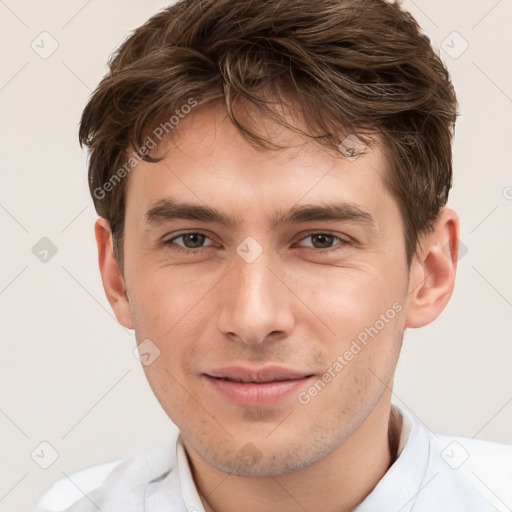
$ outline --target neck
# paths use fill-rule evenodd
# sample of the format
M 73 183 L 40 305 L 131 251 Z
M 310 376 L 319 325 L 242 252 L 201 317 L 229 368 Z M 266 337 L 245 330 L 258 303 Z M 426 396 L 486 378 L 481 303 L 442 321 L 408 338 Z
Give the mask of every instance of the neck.
M 320 499 L 323 512 L 350 512 L 370 493 L 387 471 L 395 459 L 401 428 L 401 415 L 396 411 L 391 409 L 389 401 L 381 400 L 356 431 L 336 449 L 321 460 L 299 471 L 275 477 L 243 477 L 227 474 L 209 465 L 193 451 L 187 450 L 193 475 L 206 512 L 239 512 L 241 507 L 248 512 L 265 512 L 277 508 L 282 512 L 294 512 L 302 510 L 318 510 Z

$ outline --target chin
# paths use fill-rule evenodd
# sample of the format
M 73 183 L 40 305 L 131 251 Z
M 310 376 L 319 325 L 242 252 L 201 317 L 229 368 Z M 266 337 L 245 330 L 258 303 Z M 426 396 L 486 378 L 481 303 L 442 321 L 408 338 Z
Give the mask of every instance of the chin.
M 291 445 L 288 440 L 284 446 L 269 446 L 258 448 L 257 442 L 246 442 L 235 452 L 222 453 L 214 452 L 210 449 L 205 451 L 199 450 L 201 457 L 214 467 L 224 472 L 243 477 L 274 477 L 291 473 L 301 470 L 313 464 L 326 456 L 333 450 L 328 447 L 312 444 L 307 449 L 302 443 Z

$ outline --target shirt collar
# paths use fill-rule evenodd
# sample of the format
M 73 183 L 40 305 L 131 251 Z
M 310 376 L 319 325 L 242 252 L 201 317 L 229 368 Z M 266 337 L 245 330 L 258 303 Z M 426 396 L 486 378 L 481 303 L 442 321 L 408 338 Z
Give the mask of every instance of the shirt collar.
M 418 423 L 414 421 L 410 414 L 394 405 L 391 405 L 399 410 L 403 418 L 403 422 L 398 451 L 399 455 L 397 459 L 371 492 L 353 512 L 373 512 L 377 510 L 390 510 L 404 512 L 410 512 L 414 504 L 415 498 L 421 488 L 428 466 L 430 441 L 428 432 Z
M 193 478 L 187 455 L 180 435 L 177 442 L 176 451 L 179 478 L 180 476 L 181 489 L 183 498 L 187 511 L 194 512 L 204 512 L 204 508 L 196 487 Z

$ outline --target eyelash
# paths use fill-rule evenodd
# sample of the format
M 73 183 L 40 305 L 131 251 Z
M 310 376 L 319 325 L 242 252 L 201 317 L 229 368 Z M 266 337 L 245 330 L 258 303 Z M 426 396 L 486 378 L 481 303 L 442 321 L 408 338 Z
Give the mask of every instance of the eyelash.
M 323 253 L 323 254 L 338 250 L 343 247 L 351 244 L 351 242 L 333 233 L 326 231 L 321 231 L 308 234 L 299 240 L 299 243 L 310 237 L 317 235 L 326 235 L 332 237 L 339 242 L 339 243 L 331 247 L 322 249 L 323 248 L 304 247 L 317 253 Z M 201 247 L 194 249 L 183 247 L 177 244 L 174 244 L 174 241 L 186 235 L 195 234 L 202 235 L 209 239 L 208 235 L 199 231 L 191 231 L 178 234 L 167 240 L 164 240 L 164 245 L 175 245 L 174 249 L 185 254 L 200 254 L 211 245 Z

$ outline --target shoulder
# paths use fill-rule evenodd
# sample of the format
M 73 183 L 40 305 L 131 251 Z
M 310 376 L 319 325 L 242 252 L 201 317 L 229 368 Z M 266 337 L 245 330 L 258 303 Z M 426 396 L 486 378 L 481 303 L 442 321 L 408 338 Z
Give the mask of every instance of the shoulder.
M 36 506 L 35 511 L 49 512 L 98 510 L 97 505 L 115 501 L 121 497 L 134 510 L 138 501 L 143 499 L 143 490 L 147 483 L 170 471 L 175 464 L 176 443 L 168 442 L 150 445 L 134 455 L 112 461 L 91 466 L 72 473 L 68 476 L 55 482 L 42 496 Z M 122 503 L 116 503 L 116 507 Z
M 432 440 L 438 447 L 440 459 L 448 474 L 464 476 L 472 487 L 482 495 L 498 511 L 509 510 L 512 503 L 512 445 L 498 442 L 468 438 L 460 436 L 441 435 L 436 438 L 432 436 Z
M 100 487 L 108 476 L 117 466 L 123 462 L 123 458 L 113 461 L 91 466 L 73 473 L 67 478 L 63 478 L 55 482 L 43 495 L 40 499 L 37 504 L 36 510 L 40 510 L 56 512 L 64 510 L 80 499 L 84 495 Z

